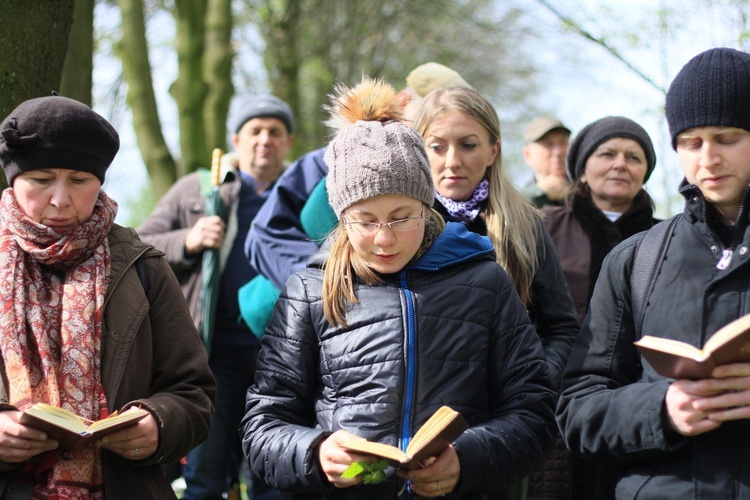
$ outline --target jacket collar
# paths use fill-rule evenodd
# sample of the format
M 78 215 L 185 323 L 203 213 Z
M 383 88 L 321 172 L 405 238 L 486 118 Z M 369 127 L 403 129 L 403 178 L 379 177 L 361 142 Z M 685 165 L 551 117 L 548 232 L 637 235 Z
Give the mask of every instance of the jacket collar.
M 408 267 L 411 268 L 436 270 L 448 266 L 460 263 L 484 254 L 495 254 L 489 238 L 477 234 L 470 231 L 461 223 L 447 222 L 444 230 L 421 257 Z
M 684 177 L 679 187 L 679 192 L 686 199 L 685 208 L 685 215 L 689 217 L 694 222 L 698 221 L 706 223 L 710 223 L 713 208 L 710 202 L 706 201 L 701 190 L 697 186 L 690 184 Z M 748 208 L 750 208 L 750 186 L 747 187 L 740 209 L 740 218 L 736 222 L 738 226 L 747 226 L 750 219 L 748 212 Z
M 494 250 L 488 237 L 471 232 L 462 223 L 446 222 L 446 227 L 420 258 L 405 268 L 408 269 L 418 269 L 435 270 L 469 260 L 480 255 L 491 254 L 494 260 Z M 329 256 L 330 238 L 324 242 L 319 251 L 310 258 L 307 267 L 321 267 Z
M 748 211 L 750 207 L 750 185 L 746 190 L 740 209 L 738 218 L 735 222 L 735 226 L 725 225 L 711 203 L 706 200 L 702 192 L 698 187 L 688 183 L 684 178 L 680 185 L 679 192 L 686 198 L 684 217 L 693 224 L 699 223 L 704 224 L 712 235 L 721 243 L 722 247 L 732 248 L 742 239 L 750 223 Z

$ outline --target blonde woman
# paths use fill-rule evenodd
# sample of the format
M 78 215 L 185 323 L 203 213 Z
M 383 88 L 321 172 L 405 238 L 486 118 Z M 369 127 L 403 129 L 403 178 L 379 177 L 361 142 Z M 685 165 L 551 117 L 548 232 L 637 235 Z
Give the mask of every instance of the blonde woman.
M 416 114 L 414 126 L 424 139 L 435 187 L 435 210 L 448 221 L 460 222 L 472 231 L 489 237 L 496 252 L 497 261 L 510 276 L 531 318 L 544 347 L 551 379 L 558 385 L 579 327 L 574 306 L 553 243 L 542 222 L 541 214 L 514 185 L 502 167 L 499 120 L 493 105 L 478 92 L 463 86 L 432 90 L 422 102 Z

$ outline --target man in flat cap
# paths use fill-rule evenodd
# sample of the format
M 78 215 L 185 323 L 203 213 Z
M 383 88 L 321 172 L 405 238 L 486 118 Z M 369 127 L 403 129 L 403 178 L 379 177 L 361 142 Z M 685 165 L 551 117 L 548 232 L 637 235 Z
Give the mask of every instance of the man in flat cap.
M 246 390 L 253 382 L 259 341 L 244 322 L 239 322 L 238 289 L 257 274 L 244 256 L 243 245 L 251 224 L 286 165 L 286 158 L 293 144 L 294 119 L 289 105 L 273 95 L 251 96 L 239 108 L 230 124 L 236 164 L 230 164 L 224 169 L 220 194 L 227 209 L 227 223 L 217 215 L 205 216 L 207 176 L 200 172 L 192 173 L 178 180 L 138 229 L 142 238 L 164 252 L 181 284 L 196 325 L 200 325 L 203 315 L 201 308 L 201 254 L 206 249 L 219 249 L 221 275 L 215 325 L 210 350 L 210 366 L 219 386 L 209 439 L 189 454 L 184 475 L 186 482 L 185 499 L 216 499 L 225 497 L 237 472 L 240 461 L 238 427 L 243 414 Z
M 538 207 L 553 205 L 562 205 L 570 188 L 570 181 L 567 175 L 565 160 L 567 153 L 571 132 L 559 119 L 549 116 L 541 116 L 531 121 L 524 133 L 524 140 L 523 157 L 527 164 L 534 171 L 534 180 L 523 190 L 528 198 Z

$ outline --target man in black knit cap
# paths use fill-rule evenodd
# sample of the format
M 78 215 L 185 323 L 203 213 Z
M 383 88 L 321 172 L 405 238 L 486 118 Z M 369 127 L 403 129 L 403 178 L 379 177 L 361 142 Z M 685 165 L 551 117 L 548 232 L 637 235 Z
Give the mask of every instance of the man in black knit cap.
M 601 461 L 625 464 L 616 489 L 616 498 L 750 498 L 750 362 L 715 367 L 708 378 L 693 380 L 668 378 L 658 374 L 632 343 L 645 334 L 681 341 L 700 348 L 719 328 L 750 312 L 750 227 L 748 186 L 750 182 L 750 54 L 727 48 L 715 48 L 691 58 L 672 82 L 666 97 L 666 112 L 671 138 L 685 176 L 679 190 L 686 200 L 684 210 L 669 231 L 652 241 L 655 229 L 628 239 L 612 251 L 603 265 L 586 318 L 567 366 L 556 417 L 568 446 L 574 453 Z M 633 257 L 666 241 L 666 252 L 654 259 L 659 273 Z M 631 281 L 631 272 L 642 278 L 644 272 L 653 288 L 647 301 L 639 299 L 637 280 Z

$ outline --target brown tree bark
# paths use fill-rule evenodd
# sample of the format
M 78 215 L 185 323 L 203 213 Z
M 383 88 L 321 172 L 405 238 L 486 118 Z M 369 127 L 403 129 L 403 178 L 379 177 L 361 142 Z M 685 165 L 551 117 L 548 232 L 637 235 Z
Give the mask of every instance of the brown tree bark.
M 205 102 L 205 129 L 207 146 L 211 150 L 218 147 L 228 151 L 226 122 L 228 116 L 230 101 L 234 91 L 231 75 L 234 52 L 231 41 L 233 22 L 231 0 L 209 0 L 206 18 L 206 36 L 203 74 L 208 90 Z
M 205 38 L 205 19 L 207 8 L 207 0 L 175 0 L 174 14 L 176 22 L 175 48 L 178 60 L 178 73 L 177 78 L 170 88 L 170 93 L 177 103 L 179 121 L 181 158 L 180 167 L 180 175 L 193 171 L 200 167 L 210 166 L 210 151 L 207 145 L 203 117 L 204 105 L 208 90 L 203 78 L 203 69 Z
M 0 0 L 0 46 L 4 48 L 0 61 L 0 121 L 4 119 L 15 107 L 25 100 L 49 95 L 60 88 L 61 78 L 71 24 L 73 20 L 74 0 L 61 0 L 53 2 L 46 0 Z M 0 175 L 0 190 L 6 187 L 5 175 Z

